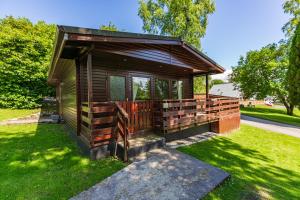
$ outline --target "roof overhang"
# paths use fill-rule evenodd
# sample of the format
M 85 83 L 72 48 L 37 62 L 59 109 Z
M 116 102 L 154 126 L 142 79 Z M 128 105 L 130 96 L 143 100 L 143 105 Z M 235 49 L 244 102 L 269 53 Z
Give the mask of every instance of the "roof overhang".
M 48 73 L 48 83 L 52 84 L 56 84 L 56 77 L 53 77 L 55 71 L 58 66 L 58 61 L 62 58 L 62 53 L 65 48 L 67 43 L 71 43 L 73 42 L 80 43 L 82 49 L 86 49 L 94 43 L 109 43 L 113 44 L 122 43 L 130 44 L 153 45 L 167 45 L 184 49 L 187 53 L 196 58 L 200 61 L 206 64 L 207 70 L 194 75 L 223 73 L 225 71 L 224 68 L 219 65 L 214 61 L 210 58 L 197 49 L 186 43 L 179 38 L 173 37 L 155 35 L 145 34 L 140 34 L 124 32 L 102 31 L 102 30 L 82 28 L 77 27 L 65 26 L 57 26 L 57 30 L 55 39 L 54 50 L 52 57 L 51 62 Z M 73 57 L 70 59 L 74 59 L 77 57 Z M 83 53 L 79 51 L 78 54 Z

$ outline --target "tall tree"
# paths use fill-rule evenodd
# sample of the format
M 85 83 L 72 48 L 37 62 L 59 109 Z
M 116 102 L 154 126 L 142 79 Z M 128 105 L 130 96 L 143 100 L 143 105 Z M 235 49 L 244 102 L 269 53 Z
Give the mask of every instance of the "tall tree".
M 299 25 L 300 21 L 300 0 L 285 0 L 285 2 L 283 5 L 284 12 L 291 15 L 291 19 L 284 25 L 283 30 L 286 34 L 287 36 L 291 36 L 295 29 L 298 23 Z
M 208 15 L 213 13 L 215 10 L 215 6 L 214 1 L 210 0 L 139 0 L 139 9 L 138 14 L 143 21 L 143 30 L 148 33 L 172 36 L 179 37 L 196 47 L 196 48 L 201 49 L 201 42 L 200 40 L 205 34 L 208 22 Z M 205 92 L 205 84 L 204 77 L 196 77 L 194 80 L 194 93 L 201 93 Z
M 275 97 L 283 103 L 286 108 L 288 115 L 293 115 L 294 104 L 290 100 L 289 94 L 287 91 L 287 79 L 288 59 L 287 52 L 288 48 L 286 43 L 282 43 L 278 44 L 271 44 L 264 47 L 259 50 L 253 51 L 248 52 L 245 58 L 241 57 L 238 63 L 238 66 L 234 67 L 231 79 L 242 91 L 244 96 L 247 98 L 255 96 L 259 99 L 264 98 L 269 95 Z
M 27 18 L 14 18 L 10 16 L 0 20 L 0 101 L 0 107 L 27 108 L 39 107 L 42 97 L 52 95 L 54 90 L 47 85 L 47 74 L 50 63 L 51 54 L 55 35 L 55 25 L 49 25 L 42 21 L 32 24 Z
M 208 22 L 208 15 L 213 13 L 215 10 L 215 3 L 211 0 L 139 0 L 140 7 L 139 8 L 138 14 L 143 21 L 143 30 L 149 33 L 155 34 L 168 35 L 173 36 L 180 37 L 187 42 L 193 45 L 200 50 L 201 44 L 200 39 L 205 35 L 206 29 Z
M 102 25 L 100 28 L 100 30 L 114 31 L 118 31 L 118 28 L 111 22 L 110 21 L 108 25 Z
M 289 55 L 289 59 L 288 78 L 288 88 L 290 96 L 291 101 L 296 105 L 300 106 L 300 23 L 299 23 L 293 35 L 293 37 L 290 49 Z

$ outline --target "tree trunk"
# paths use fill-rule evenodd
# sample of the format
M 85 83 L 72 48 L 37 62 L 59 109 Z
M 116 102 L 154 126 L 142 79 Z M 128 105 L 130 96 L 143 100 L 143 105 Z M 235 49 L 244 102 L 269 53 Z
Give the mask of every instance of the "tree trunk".
M 293 113 L 294 107 L 295 106 L 291 105 L 287 107 L 286 106 L 287 111 L 287 115 L 293 116 Z
M 283 96 L 279 96 L 286 109 L 287 113 L 287 115 L 293 116 L 294 105 L 293 104 L 288 102 Z

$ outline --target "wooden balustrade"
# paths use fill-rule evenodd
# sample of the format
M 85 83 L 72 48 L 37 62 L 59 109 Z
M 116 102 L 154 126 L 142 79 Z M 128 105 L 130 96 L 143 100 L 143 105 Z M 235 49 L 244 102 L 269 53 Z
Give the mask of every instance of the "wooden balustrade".
M 127 160 L 127 151 L 129 147 L 128 139 L 129 135 L 137 132 L 141 130 L 151 129 L 155 129 L 163 133 L 168 133 L 177 131 L 207 123 L 212 123 L 233 115 L 239 114 L 239 103 L 238 99 L 228 98 L 211 98 L 207 99 L 193 99 L 171 100 L 158 100 L 136 101 L 101 102 L 93 102 L 89 104 L 85 103 L 82 103 L 81 114 L 81 136 L 89 143 L 91 147 L 96 147 L 100 145 L 108 144 L 113 140 L 118 141 L 121 136 L 124 145 L 124 160 Z
M 124 160 L 127 161 L 127 152 L 129 147 L 128 138 L 128 122 L 129 120 L 128 115 L 124 109 L 117 103 L 111 102 L 91 102 L 89 107 L 89 103 L 82 103 L 81 112 L 81 136 L 87 144 L 88 143 L 92 148 L 96 147 L 109 144 L 114 141 L 115 146 L 114 153 L 116 156 L 117 144 L 119 140 L 119 136 L 121 136 L 124 146 Z
M 130 135 L 131 134 L 138 132 L 136 131 L 151 129 L 153 126 L 152 120 L 153 116 L 153 101 L 151 100 L 146 100 L 142 101 L 120 101 L 116 102 L 128 113 L 129 122 L 128 127 Z
M 169 100 L 155 101 L 154 106 L 154 127 L 164 133 L 176 132 L 181 130 L 206 123 L 209 123 L 217 121 L 227 116 L 235 113 L 239 113 L 239 104 L 238 99 L 228 98 L 211 98 L 209 99 L 193 99 L 173 100 Z
M 117 144 L 120 136 L 122 137 L 124 153 L 123 156 L 124 161 L 128 161 L 128 151 L 129 147 L 128 136 L 129 132 L 128 128 L 129 120 L 128 114 L 117 101 L 115 104 L 117 109 L 117 113 L 116 115 L 117 119 L 117 123 L 116 130 L 114 138 L 115 138 L 115 143 L 114 154 L 116 157 L 117 151 Z

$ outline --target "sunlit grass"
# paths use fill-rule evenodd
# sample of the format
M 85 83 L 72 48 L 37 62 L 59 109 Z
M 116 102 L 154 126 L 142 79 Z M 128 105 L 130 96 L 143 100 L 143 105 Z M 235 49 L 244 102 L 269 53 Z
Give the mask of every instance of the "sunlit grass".
M 14 118 L 23 117 L 28 115 L 33 114 L 40 112 L 40 109 L 0 109 L 0 121 L 1 121 Z
M 33 124 L 29 125 L 0 126 L 0 199 L 10 200 L 11 199 L 67 199 L 88 188 L 126 166 L 120 161 L 110 158 L 97 161 L 92 161 L 88 158 L 82 155 L 76 144 L 70 138 L 65 132 L 62 125 L 42 125 Z
M 226 171 L 231 174 L 231 178 L 207 196 L 206 199 L 218 199 L 222 200 L 249 199 L 299 199 L 300 195 L 299 185 L 300 181 L 300 139 L 293 137 L 268 131 L 245 125 L 242 125 L 240 130 L 227 135 L 219 136 L 207 141 L 189 146 L 179 148 L 180 151 L 191 155 L 205 162 L 209 163 Z
M 262 105 L 256 105 L 255 108 L 248 108 L 250 107 L 241 108 L 241 112 L 242 114 L 254 117 L 265 119 L 277 122 L 285 123 L 293 125 L 300 126 L 300 111 L 296 108 L 294 111 L 294 116 L 290 116 L 286 114 L 286 110 L 283 108 L 278 108 L 270 107 Z

